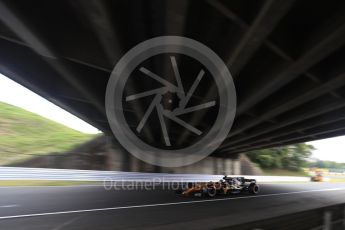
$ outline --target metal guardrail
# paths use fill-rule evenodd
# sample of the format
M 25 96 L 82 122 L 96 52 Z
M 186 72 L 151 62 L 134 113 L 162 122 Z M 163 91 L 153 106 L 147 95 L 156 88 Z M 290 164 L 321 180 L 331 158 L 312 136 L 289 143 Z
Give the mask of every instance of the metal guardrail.
M 224 175 L 191 174 L 179 174 L 157 173 L 122 172 L 120 171 L 107 171 L 85 170 L 58 169 L 36 168 L 8 167 L 0 167 L 0 180 L 56 180 L 79 181 L 139 181 L 146 182 L 144 181 L 153 182 L 200 182 L 215 181 L 221 179 Z M 255 179 L 259 182 L 301 182 L 311 180 L 307 177 L 272 176 L 259 176 L 235 175 L 238 176 L 243 176 Z

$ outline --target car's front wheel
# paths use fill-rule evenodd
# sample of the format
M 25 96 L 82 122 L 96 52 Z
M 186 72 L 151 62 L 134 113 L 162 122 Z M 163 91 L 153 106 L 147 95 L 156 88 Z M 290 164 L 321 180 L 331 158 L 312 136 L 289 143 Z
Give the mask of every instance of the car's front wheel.
M 253 194 L 257 194 L 259 191 L 259 186 L 257 184 L 253 183 L 249 185 L 248 189 L 249 193 Z

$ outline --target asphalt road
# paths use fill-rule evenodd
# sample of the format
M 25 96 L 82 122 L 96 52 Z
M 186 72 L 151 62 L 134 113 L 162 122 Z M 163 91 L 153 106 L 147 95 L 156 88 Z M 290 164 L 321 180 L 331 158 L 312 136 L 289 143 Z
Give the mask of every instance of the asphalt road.
M 257 195 L 243 195 L 221 196 L 215 199 L 185 198 L 177 196 L 173 191 L 160 187 L 147 191 L 139 187 L 132 191 L 133 186 L 128 185 L 125 190 L 106 190 L 101 186 L 76 186 L 54 187 L 0 187 L 0 229 L 6 229 L 14 230 L 18 229 L 39 230 L 81 229 L 85 230 L 94 229 L 195 229 L 208 229 L 228 226 L 310 209 L 325 206 L 341 203 L 345 203 L 345 184 L 327 183 L 300 183 L 296 184 L 288 183 L 286 184 L 261 184 L 261 192 Z

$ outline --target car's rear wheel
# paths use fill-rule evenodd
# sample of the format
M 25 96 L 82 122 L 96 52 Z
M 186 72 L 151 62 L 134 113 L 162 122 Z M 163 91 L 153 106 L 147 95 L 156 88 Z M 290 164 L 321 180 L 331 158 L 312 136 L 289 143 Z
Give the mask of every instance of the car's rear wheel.
M 259 191 L 259 186 L 257 184 L 253 183 L 249 185 L 248 189 L 249 193 L 253 194 L 257 194 Z

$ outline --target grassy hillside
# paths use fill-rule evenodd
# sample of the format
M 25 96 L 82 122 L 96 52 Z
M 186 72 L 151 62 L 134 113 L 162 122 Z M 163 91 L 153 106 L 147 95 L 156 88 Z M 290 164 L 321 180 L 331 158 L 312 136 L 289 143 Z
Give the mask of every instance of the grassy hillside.
M 54 152 L 63 152 L 96 136 L 94 135 L 84 134 L 55 122 L 42 117 L 38 115 L 8 104 L 0 102 L 0 165 L 4 165 L 28 159 L 38 155 L 48 154 Z

